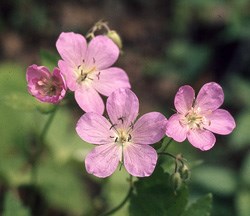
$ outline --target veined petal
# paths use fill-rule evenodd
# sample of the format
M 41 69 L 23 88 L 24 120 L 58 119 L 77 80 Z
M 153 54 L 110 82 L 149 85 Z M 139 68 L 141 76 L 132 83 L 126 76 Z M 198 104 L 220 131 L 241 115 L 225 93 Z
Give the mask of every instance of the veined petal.
M 120 153 L 119 147 L 115 144 L 104 144 L 106 145 L 101 145 L 96 147 L 86 156 L 85 161 L 85 165 L 87 172 L 96 176 L 100 178 L 104 178 L 110 176 L 116 169 L 119 163 L 119 159 Z
M 191 108 L 193 104 L 193 102 L 195 98 L 195 93 L 192 87 L 188 85 L 187 85 L 180 87 L 175 97 L 174 102 L 175 107 L 178 112 L 184 114 L 188 112 Z
M 114 132 L 110 130 L 111 126 L 110 122 L 105 118 L 99 114 L 93 113 L 85 113 L 79 120 L 76 127 L 76 130 L 79 136 L 85 141 L 94 144 L 105 144 L 112 143 L 113 141 L 112 136 L 114 136 Z
M 42 66 L 38 66 L 34 64 L 30 66 L 27 69 L 26 75 L 26 79 L 29 85 L 29 82 L 33 82 L 31 81 L 35 78 L 40 79 L 42 77 L 50 77 L 51 75 L 49 71 L 46 67 Z
M 128 128 L 135 120 L 138 114 L 139 106 L 139 102 L 137 96 L 129 89 L 119 89 L 115 91 L 108 97 L 106 106 L 108 114 L 112 123 L 117 125 L 122 124 L 124 128 Z
M 236 125 L 234 119 L 229 112 L 223 109 L 217 109 L 209 115 L 206 116 L 206 119 L 211 123 L 208 125 L 204 126 L 204 127 L 212 132 L 219 134 L 226 135 L 231 133 L 235 127 Z
M 61 60 L 60 59 L 58 63 L 58 67 L 59 67 L 62 74 L 64 75 L 67 86 L 71 91 L 75 91 L 79 86 L 76 81 L 78 79 L 75 76 L 74 71 L 73 73 L 73 68 L 68 65 L 65 61 Z
M 189 141 L 194 147 L 198 148 L 203 151 L 206 151 L 210 149 L 214 146 L 216 139 L 213 133 L 207 130 L 190 130 L 187 135 L 187 137 Z
M 66 32 L 61 33 L 56 43 L 56 47 L 63 60 L 72 67 L 75 67 L 82 64 L 85 60 L 87 48 L 87 44 L 86 40 L 82 35 L 71 32 Z
M 96 76 L 97 76 L 97 78 L 93 84 L 94 87 L 97 91 L 106 96 L 108 96 L 114 91 L 117 89 L 122 88 L 131 88 L 128 77 L 125 71 L 120 68 L 119 68 L 114 67 L 103 70 L 99 71 Z
M 132 138 L 132 142 L 136 144 L 153 144 L 161 140 L 165 133 L 167 120 L 161 113 L 157 112 L 151 112 L 146 114 L 139 118 L 137 122 L 134 125 L 134 127 L 132 133 L 131 132 Z
M 97 69 L 100 70 L 105 69 L 113 65 L 118 58 L 119 54 L 119 49 L 113 41 L 106 36 L 102 36 L 100 35 L 95 37 L 90 41 L 90 42 L 88 46 L 86 62 L 86 65 L 96 65 Z
M 139 177 L 143 177 L 150 176 L 154 170 L 157 162 L 157 154 L 155 150 L 155 149 L 150 146 L 146 145 L 131 144 L 131 145 L 126 146 L 124 149 L 124 165 L 126 169 L 131 175 Z
M 221 106 L 224 100 L 224 94 L 221 86 L 218 84 L 214 82 L 211 82 L 204 85 L 203 85 L 198 94 L 195 103 L 195 107 L 198 108 L 198 107 L 200 108 L 202 112 L 210 111 L 214 111 L 215 110 Z
M 179 114 L 173 114 L 169 119 L 166 126 L 166 135 L 172 138 L 176 141 L 178 142 L 182 142 L 186 139 L 187 133 L 187 127 L 181 125 L 180 122 L 181 115 Z
M 75 92 L 75 97 L 76 101 L 81 108 L 86 112 L 94 112 L 99 114 L 103 114 L 104 110 L 104 105 L 103 101 L 101 97 L 98 93 L 94 88 L 83 85 L 78 89 Z

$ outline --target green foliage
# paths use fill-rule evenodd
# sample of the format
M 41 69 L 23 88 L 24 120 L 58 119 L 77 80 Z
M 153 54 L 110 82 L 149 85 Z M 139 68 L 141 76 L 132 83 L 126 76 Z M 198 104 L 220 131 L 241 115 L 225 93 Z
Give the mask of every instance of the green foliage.
M 188 201 L 188 191 L 186 186 L 182 186 L 182 188 L 175 192 L 172 188 L 170 184 L 169 175 L 168 173 L 164 173 L 162 168 L 158 167 L 153 174 L 153 175 L 147 178 L 140 179 L 134 184 L 136 192 L 131 196 L 130 202 L 130 206 L 129 208 L 131 216 L 138 216 L 142 215 L 155 216 L 160 215 L 158 216 L 165 215 L 173 215 L 178 216 L 183 212 Z
M 37 175 L 38 186 L 41 190 L 43 195 L 49 204 L 50 205 L 57 208 L 76 215 L 80 215 L 89 210 L 91 206 L 89 200 L 87 196 L 87 192 L 82 183 L 80 176 L 77 176 L 74 167 L 69 164 L 60 165 L 50 157 L 46 157 L 40 164 L 38 168 Z
M 189 206 L 187 210 L 181 215 L 184 216 L 209 216 L 212 208 L 212 195 L 210 194 L 208 194 L 200 198 L 195 202 Z
M 230 169 L 224 167 L 212 166 L 201 166 L 192 171 L 192 181 L 198 185 L 214 193 L 226 196 L 232 195 L 235 191 L 237 187 L 237 183 L 236 174 Z
M 239 191 L 238 192 L 236 196 L 236 206 L 238 214 L 238 216 L 249 216 L 250 208 L 250 204 L 249 206 L 250 200 L 250 189 L 243 189 Z
M 1 216 L 31 216 L 29 209 L 23 206 L 21 202 L 17 196 L 17 195 L 10 191 L 5 195 L 4 210 L 3 215 Z
M 40 53 L 41 65 L 43 65 L 49 68 L 49 69 L 52 73 L 52 70 L 56 67 L 57 67 L 58 62 L 59 58 L 59 56 L 52 52 L 47 50 L 42 49 L 41 51 L 40 49 Z

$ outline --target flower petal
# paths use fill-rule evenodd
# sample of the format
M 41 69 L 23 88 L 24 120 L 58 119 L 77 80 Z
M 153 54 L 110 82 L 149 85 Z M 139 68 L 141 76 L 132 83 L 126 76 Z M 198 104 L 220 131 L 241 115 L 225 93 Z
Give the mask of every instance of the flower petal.
M 99 114 L 93 113 L 85 113 L 79 120 L 76 127 L 76 130 L 79 136 L 85 141 L 94 144 L 106 144 L 111 143 L 114 141 L 112 137 L 114 134 L 112 130 L 110 130 L 111 125 L 109 121 L 105 118 Z
M 119 68 L 114 67 L 103 70 L 102 70 L 96 74 L 97 78 L 93 84 L 94 87 L 97 91 L 106 96 L 108 96 L 114 91 L 117 89 L 122 88 L 131 88 L 128 77 L 125 71 Z
M 186 139 L 187 133 L 187 127 L 181 125 L 180 122 L 181 115 L 179 114 L 173 114 L 169 119 L 166 126 L 166 135 L 172 138 L 176 141 L 178 142 L 182 142 Z
M 91 87 L 89 87 L 84 85 L 83 84 L 81 88 L 76 90 L 75 93 L 75 97 L 76 101 L 81 108 L 86 112 L 94 112 L 99 114 L 103 114 L 104 110 L 104 105 L 103 101 L 101 97 L 96 90 Z
M 82 64 L 85 59 L 87 48 L 87 44 L 86 40 L 82 35 L 71 32 L 66 32 L 61 33 L 56 43 L 56 47 L 63 60 L 72 67 L 75 67 Z
M 195 102 L 195 107 L 197 107 L 201 108 L 201 111 L 203 112 L 209 111 L 213 111 L 220 107 L 222 104 L 224 100 L 224 94 L 221 86 L 218 84 L 214 82 L 211 82 L 204 85 L 203 86 L 200 90 L 197 96 L 197 98 Z
M 210 149 L 214 146 L 216 139 L 213 133 L 207 130 L 190 130 L 187 135 L 187 137 L 189 141 L 194 147 L 198 148 L 203 151 L 206 151 Z
M 139 177 L 143 177 L 150 176 L 154 170 L 157 162 L 157 154 L 155 150 L 155 149 L 150 146 L 146 145 L 142 145 L 132 144 L 124 148 L 124 165 L 127 170 L 131 175 Z
M 195 98 L 195 93 L 192 87 L 188 85 L 186 85 L 179 88 L 178 92 L 177 92 L 175 97 L 174 102 L 175 107 L 178 112 L 184 114 L 190 110 L 192 106 L 193 102 Z
M 112 123 L 118 125 L 123 125 L 124 128 L 128 128 L 135 120 L 138 114 L 139 106 L 139 102 L 137 96 L 129 89 L 119 89 L 115 91 L 108 97 L 106 106 L 108 114 Z
M 236 125 L 234 119 L 229 112 L 223 109 L 220 109 L 216 110 L 209 115 L 206 116 L 206 118 L 210 123 L 210 125 L 204 126 L 204 127 L 212 132 L 219 134 L 226 135 L 231 133 L 235 127 Z
M 70 67 L 65 61 L 61 60 L 59 60 L 58 64 L 58 68 L 59 67 L 62 74 L 64 75 L 67 86 L 71 91 L 75 91 L 78 87 L 79 86 L 76 81 L 78 79 L 75 76 L 74 71 L 73 73 L 73 68 Z
M 109 67 L 114 64 L 114 62 L 118 59 L 119 53 L 119 49 L 111 39 L 110 39 L 106 36 L 99 35 L 99 36 L 94 37 L 90 42 L 88 46 L 86 62 L 86 65 L 96 65 L 97 69 L 101 70 Z
M 104 144 L 106 145 L 101 145 L 96 147 L 86 156 L 85 161 L 85 165 L 87 172 L 101 178 L 104 178 L 110 176 L 116 169 L 118 165 L 120 152 L 119 147 L 115 144 Z
M 132 138 L 131 142 L 135 143 L 136 144 L 153 144 L 161 140 L 165 133 L 167 120 L 161 113 L 157 112 L 151 112 L 146 114 L 139 118 L 137 122 L 135 124 L 133 130 L 131 134 Z
M 42 77 L 50 77 L 51 75 L 49 71 L 46 67 L 42 66 L 38 66 L 34 64 L 32 65 L 27 68 L 26 75 L 26 79 L 29 85 L 29 82 L 33 82 L 31 81 L 36 78 L 39 79 Z

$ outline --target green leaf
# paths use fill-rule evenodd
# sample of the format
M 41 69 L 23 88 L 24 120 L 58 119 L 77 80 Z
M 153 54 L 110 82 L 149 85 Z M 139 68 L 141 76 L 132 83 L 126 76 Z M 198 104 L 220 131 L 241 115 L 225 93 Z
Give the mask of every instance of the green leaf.
M 250 153 L 248 153 L 248 154 L 244 160 L 240 175 L 241 175 L 241 179 L 244 184 L 250 187 Z
M 236 117 L 237 126 L 235 130 L 232 134 L 231 137 L 232 137 L 231 142 L 230 142 L 233 149 L 240 149 L 248 147 L 250 144 L 249 127 L 250 129 L 250 110 L 244 110 Z
M 194 203 L 190 205 L 188 209 L 184 212 L 182 216 L 209 216 L 211 212 L 212 206 L 212 194 L 207 194 L 199 199 Z
M 145 216 L 143 215 L 152 216 L 172 215 L 176 216 L 180 215 L 184 210 L 187 203 L 188 195 L 188 191 L 185 185 L 181 187 L 181 189 L 176 192 L 174 192 L 170 184 L 169 177 L 169 173 L 164 173 L 162 167 L 157 167 L 152 176 L 145 178 L 140 179 L 134 184 L 136 192 L 132 194 L 130 201 L 130 205 L 129 210 L 131 216 Z
M 250 210 L 250 190 L 244 189 L 245 190 L 240 190 L 237 195 L 236 198 L 236 206 L 238 214 L 238 216 L 249 216 Z
M 48 155 L 44 160 L 40 162 L 38 169 L 37 176 L 38 187 L 40 188 L 43 195 L 49 204 L 53 207 L 55 207 L 70 213 L 77 215 L 81 215 L 85 212 L 89 210 L 91 206 L 88 198 L 86 189 L 82 183 L 81 179 L 76 175 L 73 164 L 64 164 L 62 165 L 57 163 L 57 161 L 52 160 L 52 157 Z
M 200 186 L 204 187 L 205 189 L 210 191 L 221 195 L 228 196 L 234 193 L 237 187 L 237 183 L 236 174 L 231 170 L 230 169 L 216 166 L 200 166 L 200 167 L 193 170 L 192 171 L 192 181 Z
M 48 67 L 52 73 L 52 70 L 56 67 L 57 67 L 58 62 L 59 58 L 60 57 L 56 54 L 50 51 L 42 49 L 40 52 L 41 64 L 44 66 Z
M 3 216 L 29 216 L 31 215 L 29 209 L 23 206 L 21 202 L 17 196 L 11 192 L 8 192 L 6 195 L 4 203 L 4 209 Z
M 12 108 L 13 109 L 23 111 L 32 111 L 36 110 L 36 103 L 37 103 L 28 93 L 12 92 L 13 93 L 6 94 L 2 99 L 3 103 L 8 106 Z

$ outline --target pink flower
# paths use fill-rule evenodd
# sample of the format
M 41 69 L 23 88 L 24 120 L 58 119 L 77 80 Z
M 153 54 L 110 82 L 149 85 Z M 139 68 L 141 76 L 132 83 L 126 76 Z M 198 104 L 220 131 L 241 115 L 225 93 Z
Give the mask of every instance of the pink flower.
M 27 69 L 26 75 L 26 79 L 28 83 L 28 89 L 29 93 L 41 101 L 55 104 L 59 102 L 59 101 L 63 99 L 66 93 L 66 85 L 64 80 L 61 74 L 59 69 L 57 68 L 54 69 L 54 70 L 52 75 L 47 68 L 43 66 L 38 66 L 34 64 L 34 65 L 29 66 Z
M 181 87 L 176 94 L 174 102 L 177 113 L 171 116 L 167 124 L 166 135 L 173 138 L 175 141 L 182 142 L 187 138 L 191 144 L 195 147 L 205 151 L 210 149 L 214 146 L 216 139 L 213 133 L 224 135 L 231 133 L 235 127 L 235 122 L 233 118 L 229 112 L 223 109 L 218 109 L 222 104 L 224 100 L 224 94 L 221 86 L 214 82 L 212 82 L 204 85 L 200 90 L 195 100 L 195 93 L 192 87 L 187 85 Z
M 155 167 L 157 160 L 157 154 L 154 148 L 148 145 L 158 142 L 164 136 L 166 124 L 166 118 L 161 113 L 155 112 L 148 113 L 139 118 L 137 122 L 135 121 L 138 114 L 139 102 L 135 94 L 130 89 L 118 89 L 108 97 L 106 106 L 110 121 L 99 114 L 93 113 L 87 113 L 82 116 L 77 123 L 76 130 L 80 137 L 87 142 L 92 143 L 97 145 L 87 156 L 85 160 L 85 164 L 87 172 L 102 178 L 109 176 L 114 172 L 120 162 L 124 165 L 127 171 L 134 176 L 143 177 L 151 175 Z
M 82 35 L 69 32 L 71 33 L 61 33 L 56 43 L 57 49 L 63 60 L 60 60 L 58 64 L 62 72 L 65 77 L 68 88 L 72 91 L 75 91 L 75 98 L 80 107 L 86 112 L 95 112 L 101 114 L 104 112 L 104 104 L 102 99 L 98 92 L 103 95 L 108 96 L 115 90 L 119 88 L 130 88 L 130 85 L 127 74 L 121 69 L 116 67 L 110 67 L 117 59 L 119 55 L 119 49 L 112 40 L 105 36 L 97 36 L 91 40 L 88 46 L 86 40 Z

